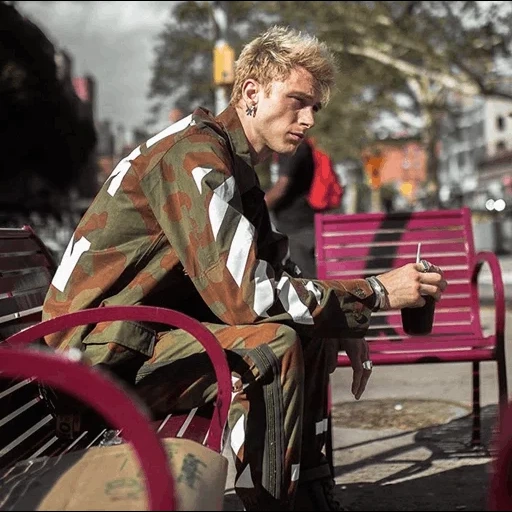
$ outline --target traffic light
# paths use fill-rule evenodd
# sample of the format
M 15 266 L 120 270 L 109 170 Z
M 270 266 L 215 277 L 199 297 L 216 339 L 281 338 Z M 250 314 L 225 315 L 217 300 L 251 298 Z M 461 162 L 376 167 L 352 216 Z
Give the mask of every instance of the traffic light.
M 215 45 L 213 52 L 213 77 L 215 85 L 231 85 L 234 81 L 234 63 L 235 61 L 233 48 L 225 42 L 222 41 Z
M 381 154 L 375 154 L 373 155 L 364 157 L 364 164 L 365 168 L 371 188 L 376 189 L 381 186 L 381 173 L 380 173 L 384 158 Z
M 371 186 L 374 190 L 375 189 L 379 188 L 381 184 L 380 171 L 377 167 L 373 167 L 371 171 Z

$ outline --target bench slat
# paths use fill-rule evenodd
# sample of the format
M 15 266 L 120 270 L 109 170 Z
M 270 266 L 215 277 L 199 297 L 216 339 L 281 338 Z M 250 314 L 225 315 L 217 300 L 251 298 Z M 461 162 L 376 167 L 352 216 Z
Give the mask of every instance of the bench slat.
M 352 259 L 342 260 L 326 259 L 325 264 L 328 270 L 342 269 L 346 272 L 358 272 L 371 270 L 375 272 L 378 269 L 387 269 L 396 268 L 415 261 L 415 255 L 405 257 L 399 256 L 387 257 L 367 258 L 358 260 Z M 425 259 L 429 258 L 444 271 L 449 271 L 450 269 L 465 270 L 469 273 L 469 268 L 470 260 L 468 255 L 442 255 L 438 254 L 435 258 L 425 255 Z M 327 256 L 330 251 L 326 251 Z
M 461 295 L 468 298 L 471 297 L 472 293 L 470 282 L 468 281 L 461 282 L 451 281 L 449 286 L 443 294 L 442 300 L 445 300 L 446 298 Z
M 2 399 L 22 388 L 33 382 L 33 379 L 25 379 L 25 380 L 18 382 L 17 383 L 13 385 L 9 385 L 7 388 L 0 392 L 0 399 Z M 1 372 L 0 375 L 1 377 Z
M 10 257 L 10 253 L 40 253 L 41 251 L 40 245 L 32 237 L 28 236 L 23 238 L 19 237 L 7 238 L 2 238 L 2 250 L 0 258 Z
M 494 350 L 476 349 L 463 351 L 451 351 L 432 353 L 430 354 L 423 351 L 409 353 L 405 352 L 385 354 L 380 353 L 372 354 L 372 360 L 374 365 L 422 364 L 427 364 L 443 362 L 451 362 L 449 363 L 462 362 L 489 361 L 495 360 Z M 339 355 L 337 364 L 341 367 L 350 366 L 350 362 L 348 358 Z
M 479 319 L 474 316 L 474 312 L 467 304 L 457 309 L 444 307 L 442 300 L 435 311 L 434 321 L 432 333 L 456 334 L 462 330 L 472 332 L 476 337 L 481 337 L 481 331 Z M 390 326 L 402 332 L 402 323 L 400 311 L 390 311 L 372 315 L 369 331 L 380 329 L 386 326 Z
M 399 326 L 386 325 L 379 328 L 370 329 L 365 339 L 370 340 L 376 338 L 386 338 L 390 340 L 401 339 L 404 343 L 412 338 L 404 333 L 402 328 Z M 431 336 L 436 337 L 442 337 L 450 339 L 459 334 L 467 338 L 476 338 L 476 333 L 468 328 L 454 328 L 454 326 L 442 326 L 444 327 L 439 327 L 432 331 Z
M 487 348 L 492 347 L 495 342 L 493 337 L 478 338 L 474 337 L 461 335 L 461 336 L 451 338 L 447 341 L 445 337 L 418 337 L 413 340 L 409 338 L 403 338 L 392 343 L 385 341 L 372 341 L 370 346 L 372 354 L 388 350 L 403 351 L 438 350 L 445 350 L 449 349 L 458 350 L 465 348 Z
M 389 328 L 387 329 L 383 329 L 379 331 L 371 332 L 365 338 L 368 342 L 372 342 L 370 348 L 373 348 L 373 343 L 376 341 L 385 340 L 390 343 L 400 343 L 405 344 L 409 338 L 404 333 L 398 332 L 393 329 Z M 442 331 L 438 334 L 444 336 L 447 334 L 453 335 L 452 331 L 447 333 Z M 470 338 L 473 334 L 469 332 L 467 333 L 463 333 L 466 337 Z
M 5 315 L 0 318 L 0 323 L 7 322 L 25 317 L 31 317 L 35 314 L 37 314 L 39 318 L 42 310 L 42 305 L 37 307 L 31 308 L 26 310 Z M 16 332 L 20 330 L 18 325 L 14 332 Z M 2 336 L 2 339 L 4 339 L 8 336 Z M 4 332 L 3 328 L 1 332 Z M 35 322 L 32 322 L 32 326 L 33 324 Z
M 46 295 L 46 289 L 40 288 L 29 292 L 15 293 L 17 295 L 0 297 L 0 322 L 4 321 L 3 318 L 16 312 L 21 316 L 27 316 L 21 314 L 27 311 L 29 311 L 35 308 L 40 307 Z
M 14 440 L 6 446 L 0 448 L 0 460 L 8 454 L 12 450 L 47 424 L 53 420 L 52 416 L 48 414 L 34 425 L 30 428 L 23 432 Z
M 13 412 L 2 418 L 0 418 L 0 427 L 4 426 L 9 422 L 25 412 L 33 406 L 40 402 L 40 399 L 36 397 L 29 401 L 24 404 Z
M 53 436 L 45 443 L 38 449 L 35 452 L 31 453 L 29 457 L 27 457 L 28 460 L 32 460 L 41 456 L 59 441 L 59 437 Z
M 24 228 L 0 228 L 0 239 L 5 240 L 3 239 L 16 238 L 33 238 L 34 236 L 32 232 Z
M 320 238 L 324 247 L 346 246 L 348 243 L 351 246 L 372 243 L 374 246 L 395 244 L 401 246 L 417 246 L 418 241 L 423 243 L 428 250 L 429 245 L 450 241 L 454 243 L 460 243 L 465 241 L 464 229 L 460 228 L 449 231 L 442 230 L 418 231 L 394 230 L 381 230 L 377 233 L 371 230 L 356 232 L 346 232 L 344 225 L 340 226 L 338 231 L 331 225 L 329 227 L 330 231 L 320 236 Z
M 183 437 L 186 433 L 186 437 L 202 444 L 206 443 L 207 429 L 209 424 L 209 420 L 208 416 L 211 414 L 212 410 L 210 406 L 205 406 L 202 411 L 198 412 L 197 408 L 187 413 L 173 414 L 166 417 L 163 421 L 152 422 L 158 434 L 162 437 Z M 207 415 L 204 414 L 207 410 Z
M 40 268 L 35 268 L 21 272 L 16 272 L 0 276 L 0 294 L 3 294 L 11 292 L 17 292 L 28 291 L 35 288 L 48 287 L 51 281 L 50 273 L 46 267 L 42 267 Z
M 410 262 L 415 261 L 418 243 L 413 244 L 403 245 L 396 244 L 390 245 L 382 245 L 352 244 L 341 245 L 324 245 L 324 256 L 327 261 L 339 259 L 361 261 L 371 261 L 374 259 L 384 259 L 386 260 L 399 257 Z M 466 258 L 465 247 L 463 241 L 455 243 L 450 241 L 448 242 L 438 242 L 429 246 L 422 243 L 422 254 L 425 259 L 434 259 L 438 257 L 449 255 Z
M 323 216 L 323 222 L 327 227 L 327 232 L 348 231 L 357 233 L 373 232 L 377 237 L 381 233 L 391 230 L 396 231 L 421 232 L 431 230 L 442 229 L 447 231 L 464 229 L 464 225 L 462 221 L 462 216 L 450 218 L 447 217 L 440 223 L 439 219 L 433 218 L 426 215 L 421 215 L 422 211 L 419 216 L 408 216 L 406 212 L 401 212 L 398 214 L 374 214 L 350 215 L 349 219 L 333 214 L 327 214 Z M 347 226 L 350 221 L 350 226 L 347 230 Z
M 0 258 L 0 272 L 17 271 L 21 269 L 29 269 L 39 267 L 43 267 L 46 265 L 47 261 L 46 257 L 43 254 L 37 253 L 34 254 L 20 255 Z
M 42 306 L 37 307 L 25 312 L 23 316 L 16 317 L 16 315 L 11 315 L 0 321 L 0 343 L 12 335 L 41 321 L 41 316 Z
M 322 279 L 350 279 L 363 278 L 383 272 L 388 271 L 390 267 L 379 267 L 368 269 L 359 268 L 347 271 L 340 262 L 329 262 L 329 265 L 325 262 L 318 262 L 318 275 L 323 276 Z M 461 268 L 451 269 L 447 269 L 443 268 L 444 275 L 449 282 L 462 283 L 469 283 L 471 277 L 468 268 L 462 267 Z

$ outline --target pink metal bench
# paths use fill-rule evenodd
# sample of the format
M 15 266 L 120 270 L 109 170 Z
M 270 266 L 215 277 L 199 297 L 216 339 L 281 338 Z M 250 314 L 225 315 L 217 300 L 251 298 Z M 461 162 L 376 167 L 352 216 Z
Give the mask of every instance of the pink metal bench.
M 402 328 L 400 312 L 380 312 L 373 314 L 367 338 L 370 343 L 371 357 L 374 365 L 472 362 L 473 418 L 471 445 L 480 445 L 480 380 L 479 365 L 481 361 L 495 361 L 497 365 L 497 380 L 501 407 L 507 403 L 507 380 L 505 362 L 505 306 L 503 282 L 499 262 L 495 254 L 489 251 L 475 252 L 471 213 L 468 208 L 454 210 L 352 214 L 317 214 L 315 220 L 318 279 L 350 279 L 374 275 L 415 261 L 417 246 L 421 241 L 421 256 L 442 268 L 449 285 L 441 300 L 436 306 L 433 331 L 429 336 L 412 337 L 405 334 Z M 484 263 L 489 264 L 494 290 L 495 312 L 494 328 L 492 335 L 484 335 L 480 321 L 480 303 L 478 289 L 479 271 Z M 338 367 L 349 366 L 349 360 L 345 353 L 338 353 Z
M 70 394 L 79 393 L 79 398 L 87 401 L 108 420 L 115 429 L 120 426 L 105 411 L 102 400 L 114 389 L 106 387 L 103 393 L 99 393 L 100 382 L 95 382 L 94 393 L 81 393 L 73 383 L 77 369 L 70 361 L 56 361 L 42 351 L 16 347 L 37 344 L 38 340 L 49 333 L 84 324 L 120 320 L 126 320 L 162 323 L 188 331 L 200 341 L 212 361 L 218 384 L 217 399 L 212 406 L 170 415 L 162 421 L 147 423 L 159 437 L 184 437 L 198 442 L 220 453 L 222 446 L 222 440 L 231 398 L 231 374 L 224 351 L 213 334 L 199 322 L 177 311 L 149 306 L 117 306 L 91 309 L 68 314 L 42 323 L 40 317 L 42 303 L 55 268 L 48 251 L 29 227 L 18 229 L 0 230 L 0 354 L 3 362 L 8 355 L 17 366 L 21 352 L 27 356 L 27 367 L 15 378 L 11 370 L 0 375 L 0 472 L 20 461 L 45 456 L 52 456 L 102 444 L 113 430 L 83 431 L 77 439 L 67 440 L 56 436 L 55 418 L 49 410 L 33 377 L 39 377 L 44 381 L 61 388 L 68 383 Z M 141 430 L 142 439 L 138 441 L 136 428 L 123 426 L 123 431 L 131 442 L 140 446 L 147 433 L 145 427 Z M 151 492 L 153 506 L 163 503 L 158 496 L 166 498 L 166 507 L 172 497 L 155 487 Z M 64 365 L 62 378 L 53 377 L 50 369 L 57 364 Z M 147 469 L 151 464 L 151 457 L 142 462 Z M 154 481 L 164 484 L 162 477 Z M 80 371 L 91 372 L 84 367 Z M 27 376 L 26 368 L 33 376 Z M 83 387 L 84 373 L 80 382 Z M 158 456 L 152 461 L 157 464 Z

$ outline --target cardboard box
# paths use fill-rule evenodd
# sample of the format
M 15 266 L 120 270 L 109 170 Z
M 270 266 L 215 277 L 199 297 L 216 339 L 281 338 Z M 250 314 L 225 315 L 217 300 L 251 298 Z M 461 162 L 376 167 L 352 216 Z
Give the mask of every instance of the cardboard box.
M 114 446 L 94 447 L 56 457 L 44 457 L 17 464 L 6 474 L 0 483 L 0 510 L 147 510 L 147 498 L 144 480 L 137 458 L 130 444 L 126 443 Z M 168 455 L 175 481 L 178 510 L 222 510 L 228 467 L 228 461 L 224 456 L 192 440 L 180 438 L 162 439 Z

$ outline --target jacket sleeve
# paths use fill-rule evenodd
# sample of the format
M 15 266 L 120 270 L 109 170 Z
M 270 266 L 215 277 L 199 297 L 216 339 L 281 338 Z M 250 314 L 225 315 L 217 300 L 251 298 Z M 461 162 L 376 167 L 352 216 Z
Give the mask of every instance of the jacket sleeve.
M 212 136 L 198 136 L 192 145 L 185 140 L 178 142 L 143 180 L 142 184 L 151 206 L 164 232 L 196 288 L 208 306 L 221 321 L 231 325 L 277 322 L 290 325 L 300 334 L 333 337 L 363 337 L 367 329 L 371 312 L 365 303 L 372 301 L 372 291 L 365 280 L 336 281 L 307 280 L 293 277 L 281 266 L 258 257 L 258 234 L 253 224 L 244 216 L 240 192 L 230 154 L 220 141 Z

